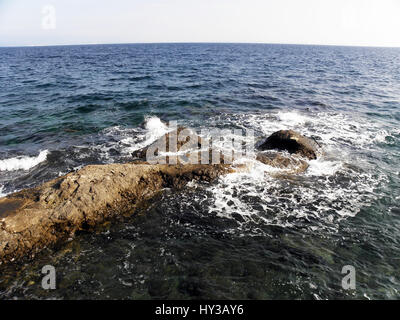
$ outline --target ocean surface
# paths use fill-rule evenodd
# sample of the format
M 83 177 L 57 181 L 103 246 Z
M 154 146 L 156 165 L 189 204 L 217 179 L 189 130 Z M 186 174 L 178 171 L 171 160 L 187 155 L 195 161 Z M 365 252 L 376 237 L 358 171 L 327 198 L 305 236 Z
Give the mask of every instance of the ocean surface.
M 252 170 L 226 175 L 214 183 L 190 183 L 184 191 L 167 190 L 139 212 L 101 227 L 94 233 L 82 233 L 58 248 L 46 249 L 34 259 L 0 267 L 0 299 L 210 299 L 400 299 L 400 49 L 316 46 L 245 44 L 138 44 L 134 45 L 106 45 L 0 48 L 0 192 L 2 196 L 43 182 L 87 165 L 132 161 L 131 153 L 156 139 L 167 131 L 162 121 L 177 120 L 179 124 L 198 130 L 206 128 L 252 129 L 259 140 L 280 129 L 293 129 L 316 139 L 325 152 L 321 158 L 311 161 L 307 173 L 278 178 L 270 174 L 274 169 L 249 158 Z M 57 289 L 48 291 L 41 288 L 41 268 L 45 265 L 55 265 L 57 276 Z M 356 290 L 342 289 L 342 268 L 347 265 L 355 266 L 356 274 Z

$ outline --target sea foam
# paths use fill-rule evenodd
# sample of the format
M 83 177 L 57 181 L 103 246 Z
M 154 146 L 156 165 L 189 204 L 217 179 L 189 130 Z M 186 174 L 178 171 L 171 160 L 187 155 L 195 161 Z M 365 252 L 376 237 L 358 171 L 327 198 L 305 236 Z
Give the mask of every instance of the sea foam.
M 37 157 L 30 157 L 26 156 L 10 158 L 8 159 L 0 160 L 0 171 L 9 171 L 24 170 L 28 170 L 36 166 L 40 163 L 46 160 L 49 152 L 48 150 L 43 150 L 45 151 L 41 151 Z
M 135 137 L 129 136 L 126 138 L 121 140 L 120 142 L 128 146 L 123 150 L 123 153 L 127 154 L 145 147 L 149 145 L 170 131 L 172 130 L 156 116 L 146 117 L 144 125 L 144 132 L 138 133 Z
M 4 186 L 0 185 L 0 198 L 5 196 L 8 194 L 4 193 L 3 194 Z
M 274 114 L 225 114 L 215 119 L 214 123 L 218 126 L 231 122 L 243 128 L 254 130 L 264 139 L 275 131 L 285 129 L 296 130 L 307 136 L 316 137 L 324 152 L 317 160 L 308 161 L 309 167 L 305 173 L 286 178 L 275 178 L 276 174 L 285 173 L 282 169 L 270 167 L 252 159 L 241 159 L 246 169 L 221 177 L 218 184 L 211 185 L 208 189 L 213 200 L 208 210 L 221 217 L 234 219 L 247 230 L 253 222 L 257 226 L 261 222 L 267 224 L 288 227 L 301 221 L 315 221 L 306 227 L 311 229 L 318 227 L 336 230 L 341 219 L 354 216 L 375 197 L 374 188 L 386 182 L 386 175 L 378 170 L 372 170 L 363 157 L 366 152 L 376 151 L 376 143 L 382 141 L 389 133 L 377 126 L 347 114 L 317 112 L 319 113 L 290 111 L 281 111 Z

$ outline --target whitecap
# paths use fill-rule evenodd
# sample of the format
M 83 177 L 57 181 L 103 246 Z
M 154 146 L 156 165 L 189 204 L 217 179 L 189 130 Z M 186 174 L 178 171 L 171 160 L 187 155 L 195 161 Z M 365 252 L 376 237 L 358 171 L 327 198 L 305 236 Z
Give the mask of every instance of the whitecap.
M 285 123 L 285 125 L 290 126 L 304 125 L 306 122 L 310 121 L 310 118 L 306 116 L 294 111 L 285 112 L 279 111 L 276 116 L 281 122 Z
M 208 188 L 212 200 L 209 211 L 221 217 L 234 219 L 242 226 L 263 223 L 288 227 L 296 224 L 299 218 L 314 222 L 309 227 L 310 229 L 327 228 L 333 231 L 337 230 L 340 220 L 355 216 L 362 208 L 378 197 L 373 189 L 386 182 L 387 176 L 381 170 L 374 170 L 365 158 L 366 155 L 380 147 L 376 142 L 384 142 L 388 133 L 379 125 L 371 122 L 361 115 L 332 112 L 315 112 L 281 111 L 276 113 L 254 114 L 224 114 L 210 120 L 215 127 L 226 126 L 228 122 L 244 129 L 251 129 L 264 139 L 277 130 L 292 129 L 310 137 L 315 137 L 320 145 L 323 153 L 317 160 L 308 161 L 309 167 L 305 173 L 285 178 L 284 170 L 265 165 L 253 159 L 242 159 L 243 163 L 248 162 L 244 170 L 243 166 L 239 171 L 220 178 L 219 183 Z M 238 215 L 242 218 L 237 220 Z
M 145 119 L 144 126 L 135 128 L 125 128 L 118 126 L 105 129 L 103 132 L 106 136 L 111 136 L 118 141 L 112 145 L 106 146 L 103 145 L 96 147 L 106 160 L 110 160 L 108 153 L 109 149 L 116 148 L 125 156 L 129 156 L 133 152 L 149 145 L 170 131 L 174 129 L 169 127 L 156 116 L 147 116 Z
M 4 187 L 5 186 L 0 185 L 0 198 L 3 197 L 4 197 L 8 194 L 7 193 L 3 193 Z
M 169 131 L 169 129 L 166 124 L 161 121 L 162 120 L 155 116 L 151 116 L 153 117 L 147 117 L 145 120 L 145 128 L 148 132 L 147 133 L 149 137 L 149 138 L 156 137 L 156 138 L 160 137 Z
M 343 163 L 339 161 L 335 161 L 325 160 L 320 158 L 318 159 L 309 161 L 309 166 L 306 172 L 306 175 L 317 176 L 329 176 L 334 175 L 337 171 L 341 169 L 343 165 Z
M 10 158 L 8 159 L 0 160 L 0 171 L 9 171 L 24 170 L 28 170 L 36 166 L 47 159 L 47 156 L 49 152 L 48 150 L 43 150 L 45 151 L 41 151 L 37 157 L 30 157 L 26 156 Z

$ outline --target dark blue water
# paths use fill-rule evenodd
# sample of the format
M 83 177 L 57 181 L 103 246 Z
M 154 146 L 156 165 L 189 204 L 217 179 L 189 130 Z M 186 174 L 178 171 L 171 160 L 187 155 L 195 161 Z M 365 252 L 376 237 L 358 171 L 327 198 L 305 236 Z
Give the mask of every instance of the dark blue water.
M 400 49 L 248 44 L 148 44 L 143 45 L 110 45 L 0 48 L 0 194 L 5 194 L 35 185 L 88 164 L 131 161 L 131 153 L 162 132 L 160 120 L 174 120 L 198 130 L 211 127 L 252 129 L 260 139 L 279 129 L 294 129 L 318 139 L 326 152 L 320 160 L 312 161 L 306 174 L 278 178 L 271 175 L 268 168 L 250 159 L 252 169 L 246 173 L 228 175 L 212 185 L 192 184 L 184 192 L 167 191 L 141 214 L 108 225 L 93 234 L 81 234 L 61 248 L 47 250 L 34 260 L 2 267 L 0 281 L 0 298 L 229 298 L 274 299 L 278 298 L 345 299 L 350 298 L 399 299 L 400 280 Z M 57 272 L 58 290 L 47 292 L 40 288 L 40 269 L 45 264 L 55 265 Z M 357 290 L 347 291 L 341 288 L 342 268 L 347 264 L 356 268 Z

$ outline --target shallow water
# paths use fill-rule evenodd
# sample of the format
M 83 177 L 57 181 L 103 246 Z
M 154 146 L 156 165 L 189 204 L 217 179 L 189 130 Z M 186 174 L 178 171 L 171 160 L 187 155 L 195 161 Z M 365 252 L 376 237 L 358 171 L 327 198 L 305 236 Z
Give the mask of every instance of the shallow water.
M 131 152 L 152 142 L 167 131 L 161 121 L 175 120 L 199 131 L 206 128 L 253 129 L 258 140 L 280 129 L 293 129 L 316 139 L 326 153 L 319 159 L 311 162 L 307 173 L 278 178 L 270 174 L 277 171 L 250 158 L 241 159 L 252 169 L 222 177 L 214 184 L 192 183 L 183 191 L 167 190 L 141 212 L 104 226 L 92 234 L 81 233 L 68 243 L 56 249 L 47 249 L 34 260 L 1 267 L 0 298 L 17 298 L 123 298 L 134 299 L 153 298 L 348 299 L 398 299 L 400 287 L 400 218 L 400 152 L 400 49 L 270 45 L 214 44 L 154 44 L 16 48 L 0 48 L 0 183 L 1 195 L 35 185 L 88 164 L 130 161 Z M 57 272 L 57 291 L 45 291 L 40 287 L 42 265 L 55 265 Z M 356 291 L 346 291 L 341 288 L 342 267 L 350 264 L 356 268 Z

